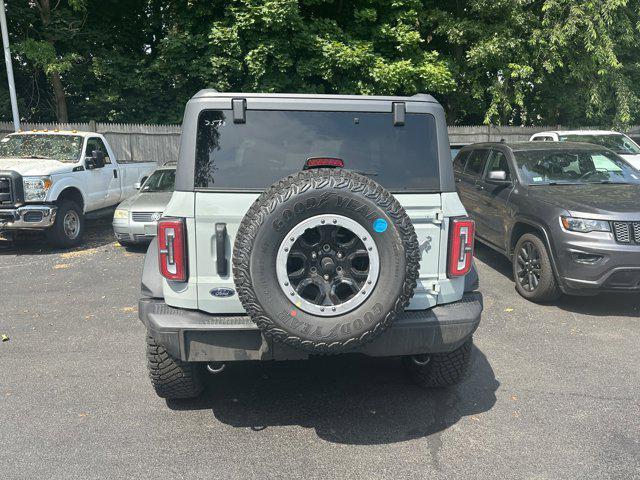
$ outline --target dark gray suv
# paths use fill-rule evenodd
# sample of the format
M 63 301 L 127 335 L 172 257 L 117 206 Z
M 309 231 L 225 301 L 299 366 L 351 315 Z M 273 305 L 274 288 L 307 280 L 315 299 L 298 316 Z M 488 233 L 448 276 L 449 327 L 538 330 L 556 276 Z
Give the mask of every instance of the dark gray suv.
M 469 214 L 476 221 L 476 238 L 511 259 L 517 291 L 527 299 L 540 302 L 554 300 L 561 293 L 587 295 L 603 291 L 622 291 L 637 292 L 640 288 L 640 174 L 620 157 L 606 148 L 588 144 L 531 142 L 513 143 L 478 143 L 463 148 L 454 160 L 454 173 L 460 197 Z

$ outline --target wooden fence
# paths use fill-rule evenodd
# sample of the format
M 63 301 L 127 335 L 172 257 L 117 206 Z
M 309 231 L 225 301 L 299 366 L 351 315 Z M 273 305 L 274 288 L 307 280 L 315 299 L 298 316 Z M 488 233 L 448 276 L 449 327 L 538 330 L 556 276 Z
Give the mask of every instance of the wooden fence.
M 125 162 L 155 161 L 159 164 L 177 160 L 181 130 L 181 125 L 159 125 L 104 123 L 89 122 L 64 124 L 24 123 L 21 128 L 26 131 L 49 129 L 91 131 L 103 134 L 108 140 L 120 161 Z M 451 144 L 465 144 L 490 141 L 527 141 L 531 135 L 541 131 L 562 129 L 560 126 L 535 127 L 529 126 L 508 126 L 481 125 L 477 126 L 449 126 L 449 139 Z M 0 122 L 0 138 L 13 131 L 13 125 L 8 122 Z M 635 126 L 625 129 L 626 133 L 640 135 L 640 126 Z M 593 129 L 597 127 L 580 127 L 586 129 Z

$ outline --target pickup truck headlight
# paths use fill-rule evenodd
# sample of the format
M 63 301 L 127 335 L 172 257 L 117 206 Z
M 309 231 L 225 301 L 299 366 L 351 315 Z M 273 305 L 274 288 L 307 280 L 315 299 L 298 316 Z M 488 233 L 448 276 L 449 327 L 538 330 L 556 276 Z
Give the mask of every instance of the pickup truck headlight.
M 607 232 L 611 231 L 610 225 L 608 221 L 582 218 L 568 217 L 563 216 L 561 219 L 563 227 L 567 230 L 585 233 L 596 231 Z
M 44 201 L 46 198 L 48 190 L 52 187 L 52 179 L 48 176 L 41 176 L 39 177 L 23 177 L 23 184 L 25 199 L 25 201 L 30 202 Z
M 129 212 L 128 210 L 120 209 L 116 209 L 114 213 L 114 219 L 127 219 L 129 216 Z

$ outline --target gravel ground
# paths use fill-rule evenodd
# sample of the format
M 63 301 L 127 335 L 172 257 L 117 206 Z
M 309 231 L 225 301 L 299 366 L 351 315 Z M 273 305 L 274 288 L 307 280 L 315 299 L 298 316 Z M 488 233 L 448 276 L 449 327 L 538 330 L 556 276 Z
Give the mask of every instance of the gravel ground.
M 302 478 L 309 479 L 344 478 L 491 478 L 546 479 L 569 478 L 640 478 L 640 300 L 637 295 L 564 298 L 554 305 L 540 306 L 523 301 L 514 291 L 507 260 L 480 246 L 477 252 L 485 308 L 468 377 L 457 387 L 441 391 L 424 392 L 408 382 L 397 360 L 350 357 L 326 357 L 303 362 L 237 364 L 211 379 L 207 394 L 197 402 L 168 403 L 155 396 L 147 378 L 144 354 L 144 331 L 136 316 L 143 250 L 126 250 L 113 242 L 108 222 L 91 222 L 87 243 L 73 251 L 53 251 L 37 236 L 21 239 L 18 247 L 0 241 L 0 332 L 10 338 L 0 344 L 0 478 Z

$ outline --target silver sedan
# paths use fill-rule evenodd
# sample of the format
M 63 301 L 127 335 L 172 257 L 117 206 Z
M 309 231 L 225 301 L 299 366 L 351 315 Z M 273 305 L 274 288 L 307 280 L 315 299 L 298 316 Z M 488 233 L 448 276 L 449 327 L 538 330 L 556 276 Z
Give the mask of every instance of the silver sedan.
M 148 243 L 156 236 L 157 221 L 161 218 L 165 208 L 171 198 L 175 185 L 175 167 L 163 166 L 152 173 L 139 188 L 139 192 L 121 203 L 114 212 L 113 227 L 115 235 L 121 245 L 130 245 Z

